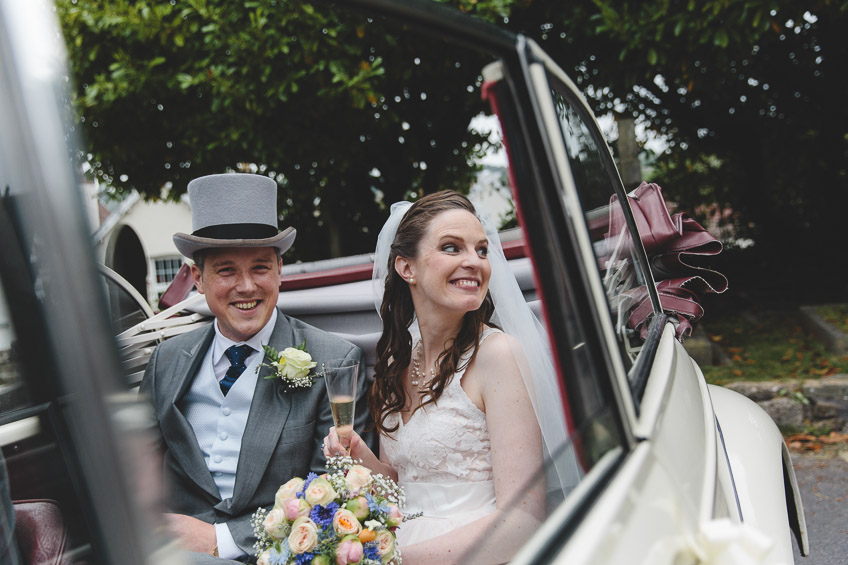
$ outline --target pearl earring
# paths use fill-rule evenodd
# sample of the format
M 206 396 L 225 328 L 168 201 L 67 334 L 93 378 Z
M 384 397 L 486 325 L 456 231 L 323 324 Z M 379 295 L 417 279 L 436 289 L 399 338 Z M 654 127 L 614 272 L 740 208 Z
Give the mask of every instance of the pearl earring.
M 408 279 L 408 283 L 411 285 L 415 283 L 415 279 L 414 276 L 412 276 Z

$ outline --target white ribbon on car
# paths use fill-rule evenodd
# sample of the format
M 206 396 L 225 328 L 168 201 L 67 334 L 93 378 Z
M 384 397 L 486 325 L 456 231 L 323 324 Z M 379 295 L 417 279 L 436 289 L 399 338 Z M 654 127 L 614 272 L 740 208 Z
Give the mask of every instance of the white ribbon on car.
M 735 522 L 728 518 L 722 518 L 702 523 L 697 533 L 683 537 L 666 538 L 651 549 L 643 563 L 671 562 L 690 565 L 776 565 L 783 565 L 772 561 L 773 557 L 769 554 L 775 543 L 768 536 L 750 524 Z

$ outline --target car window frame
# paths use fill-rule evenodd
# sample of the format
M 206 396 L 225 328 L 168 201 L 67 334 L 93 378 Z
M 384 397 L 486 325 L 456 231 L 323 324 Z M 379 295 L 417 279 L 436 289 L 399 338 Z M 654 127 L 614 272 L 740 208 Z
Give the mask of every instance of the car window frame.
M 586 279 L 595 303 L 598 321 L 605 338 L 606 349 L 631 427 L 635 427 L 639 419 L 640 402 L 666 320 L 661 308 L 648 258 L 640 239 L 624 186 L 608 145 L 594 115 L 577 87 L 564 71 L 532 40 L 526 39 L 525 75 L 530 89 L 540 103 L 539 116 L 544 125 L 539 128 L 547 133 L 552 152 L 551 161 L 560 176 L 563 188 L 564 204 L 569 211 L 569 217 L 580 226 L 575 231 L 585 264 L 592 264 L 597 258 L 587 236 L 589 232 L 564 145 L 562 127 L 556 116 L 550 92 L 554 88 L 564 97 L 588 126 L 616 195 L 622 205 L 622 212 L 633 241 L 633 250 L 645 281 L 653 313 L 648 335 L 641 352 L 630 371 L 625 370 L 617 350 L 617 339 L 609 317 L 609 307 L 602 283 L 597 272 L 587 272 Z M 552 84 L 551 77 L 560 84 Z
M 630 234 L 638 234 L 620 177 L 606 141 L 602 137 L 590 110 L 572 82 L 531 40 L 518 36 L 515 59 L 502 58 L 503 74 L 513 76 L 508 88 L 517 108 L 522 102 L 536 114 L 522 116 L 521 128 L 528 142 L 538 142 L 541 147 L 528 147 L 522 156 L 528 163 L 518 163 L 518 169 L 531 169 L 539 192 L 544 192 L 542 204 L 534 209 L 534 226 L 524 226 L 528 240 L 545 241 L 544 246 L 549 249 L 556 247 L 550 243 L 558 237 L 554 220 L 544 221 L 557 205 L 572 242 L 562 242 L 561 251 L 572 245 L 572 265 L 578 265 L 581 273 L 560 273 L 578 286 L 590 285 L 594 288 L 590 308 L 595 313 L 587 318 L 595 321 L 595 354 L 615 370 L 607 373 L 621 415 L 626 414 L 621 424 L 626 440 L 622 453 L 610 452 L 596 464 L 561 506 L 550 516 L 537 536 L 518 553 L 514 563 L 540 563 L 555 558 L 557 548 L 566 543 L 610 483 L 644 438 L 637 434 L 640 422 L 639 403 L 649 377 L 667 320 L 659 305 L 652 274 L 640 239 L 636 237 L 638 258 L 647 284 L 653 312 L 643 350 L 630 371 L 631 383 L 622 364 L 609 315 L 609 308 L 598 271 L 584 268 L 596 260 L 588 238 L 588 228 L 571 173 L 560 124 L 555 112 L 547 72 L 553 67 L 562 83 L 569 85 L 574 104 L 594 122 L 595 128 L 589 128 L 605 160 L 607 170 L 618 181 L 613 183 L 618 199 L 628 203 L 624 213 Z M 553 293 L 545 291 L 544 273 L 537 273 L 543 280 L 537 282 L 537 288 L 548 298 Z M 556 301 L 546 300 L 544 304 L 549 321 Z M 530 69 L 533 64 L 543 69 L 534 84 Z M 526 193 L 517 192 L 517 206 L 526 206 Z M 510 168 L 514 166 L 515 143 L 510 148 Z M 568 203 L 562 199 L 563 190 L 569 193 Z M 553 157 L 557 150 L 561 151 L 559 160 Z M 547 113 L 538 106 L 548 104 Z M 560 358 L 567 352 L 558 352 Z
M 575 250 L 573 233 L 575 226 L 565 212 L 559 196 L 559 182 L 547 160 L 549 153 L 547 137 L 540 132 L 533 108 L 537 105 L 531 98 L 525 84 L 517 49 L 513 49 L 484 71 L 484 83 L 490 83 L 497 109 L 509 155 L 513 192 L 520 218 L 532 218 L 532 222 L 522 221 L 527 253 L 533 260 L 537 292 L 542 299 L 542 309 L 549 329 L 552 349 L 561 379 L 578 366 L 571 346 L 572 330 L 563 318 L 580 310 L 574 317 L 588 326 L 588 333 L 596 333 L 595 314 L 585 309 L 592 306 L 586 301 L 574 304 L 560 290 L 567 287 L 568 294 L 583 295 L 585 272 Z M 569 537 L 604 489 L 635 445 L 635 439 L 622 418 L 618 400 L 610 389 L 615 386 L 605 367 L 607 356 L 598 346 L 600 338 L 589 336 L 584 344 L 598 367 L 597 381 L 606 389 L 620 444 L 597 460 L 575 489 L 548 519 L 538 534 L 521 552 L 523 563 L 542 562 L 550 550 Z M 564 402 L 570 435 L 575 431 L 570 411 L 573 407 L 566 390 Z M 565 389 L 571 388 L 563 381 Z

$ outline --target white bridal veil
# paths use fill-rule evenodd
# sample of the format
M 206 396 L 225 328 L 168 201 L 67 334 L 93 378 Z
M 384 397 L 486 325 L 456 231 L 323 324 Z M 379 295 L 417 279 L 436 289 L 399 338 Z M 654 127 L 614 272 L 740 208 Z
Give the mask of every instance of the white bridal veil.
M 538 420 L 544 445 L 547 489 L 556 499 L 556 492 L 567 494 L 582 476 L 568 441 L 562 398 L 552 360 L 547 333 L 528 305 L 504 254 L 496 228 L 482 208 L 475 203 L 475 209 L 488 239 L 488 257 L 492 271 L 489 288 L 495 307 L 493 321 L 519 344 L 521 349 L 515 355 Z M 372 281 L 373 294 L 376 308 L 380 313 L 388 268 L 388 259 L 398 226 L 412 203 L 404 201 L 392 205 L 391 212 L 378 237 Z

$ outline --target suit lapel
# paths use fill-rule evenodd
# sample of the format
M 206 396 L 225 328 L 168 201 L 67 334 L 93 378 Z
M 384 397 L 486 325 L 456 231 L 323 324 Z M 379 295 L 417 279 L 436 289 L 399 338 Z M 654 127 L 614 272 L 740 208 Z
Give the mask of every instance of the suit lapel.
M 261 367 L 242 441 L 234 488 L 232 511 L 240 511 L 242 505 L 247 503 L 257 488 L 267 468 L 273 452 L 276 448 L 291 409 L 291 393 L 284 392 L 277 379 L 266 379 L 271 373 L 271 367 Z M 279 351 L 292 345 L 294 337 L 291 326 L 285 317 L 279 312 L 269 344 Z M 287 477 L 280 477 L 281 481 Z
M 216 498 L 220 498 L 220 493 L 207 467 L 192 427 L 178 407 L 180 401 L 188 389 L 202 362 L 214 335 L 214 329 L 212 324 L 194 345 L 182 350 L 176 361 L 172 372 L 173 378 L 172 385 L 167 393 L 168 403 L 161 427 L 166 444 L 171 446 L 170 452 L 175 461 L 179 463 L 186 475 L 205 491 Z

